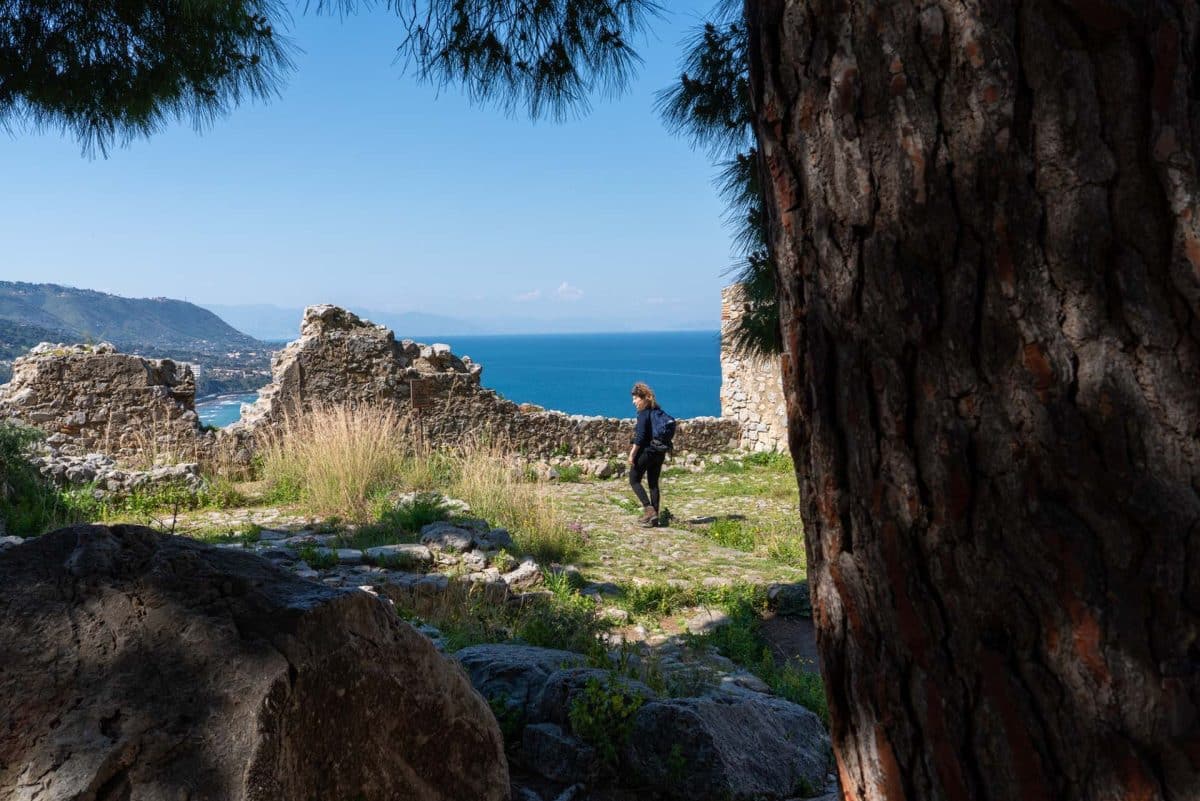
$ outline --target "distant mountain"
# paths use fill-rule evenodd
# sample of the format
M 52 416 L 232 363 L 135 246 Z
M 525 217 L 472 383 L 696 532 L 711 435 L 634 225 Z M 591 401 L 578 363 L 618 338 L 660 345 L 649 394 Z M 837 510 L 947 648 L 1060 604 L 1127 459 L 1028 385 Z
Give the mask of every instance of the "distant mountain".
M 240 332 L 209 311 L 188 302 L 164 298 L 132 299 L 94 291 L 54 285 L 0 281 L 0 383 L 10 380 L 12 360 L 40 342 L 112 342 L 119 350 L 144 356 L 188 362 L 198 366 L 197 392 L 202 395 L 259 388 L 269 380 L 270 346 Z
M 262 349 L 261 343 L 232 327 L 212 312 L 188 302 L 166 298 L 132 299 L 89 290 L 56 285 L 0 281 L 0 320 L 56 332 L 70 341 L 111 341 L 121 349 L 132 350 L 151 345 L 159 349 L 218 353 L 232 351 Z

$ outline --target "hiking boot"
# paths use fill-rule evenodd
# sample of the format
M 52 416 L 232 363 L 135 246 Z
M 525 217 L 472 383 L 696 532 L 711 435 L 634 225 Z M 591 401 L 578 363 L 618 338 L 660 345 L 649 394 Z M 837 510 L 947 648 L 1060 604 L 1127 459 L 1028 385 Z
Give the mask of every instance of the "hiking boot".
M 639 521 L 642 526 L 647 527 L 652 527 L 656 524 L 658 515 L 657 511 L 652 506 L 646 506 Z

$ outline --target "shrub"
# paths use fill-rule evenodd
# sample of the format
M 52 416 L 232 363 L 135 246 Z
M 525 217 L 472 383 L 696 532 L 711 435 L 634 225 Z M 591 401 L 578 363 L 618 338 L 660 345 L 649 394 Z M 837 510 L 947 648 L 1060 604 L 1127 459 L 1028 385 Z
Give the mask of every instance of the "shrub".
M 572 464 L 556 468 L 557 474 L 557 481 L 565 483 L 577 483 L 583 481 L 583 470 L 581 466 Z
M 597 648 L 599 643 L 598 636 L 607 626 L 596 614 L 595 604 L 590 600 L 576 593 L 559 593 L 541 602 L 529 605 L 514 625 L 514 638 L 530 645 L 584 653 L 588 653 Z
M 51 529 L 88 519 L 84 508 L 72 497 L 64 495 L 48 480 L 41 475 L 29 459 L 31 449 L 45 436 L 36 429 L 12 423 L 0 423 L 0 517 L 6 524 L 6 533 L 21 536 L 34 536 Z
M 507 693 L 499 693 L 498 695 L 488 698 L 488 704 L 500 728 L 506 747 L 511 748 L 519 743 L 525 723 L 524 709 L 520 703 L 511 699 Z
M 447 590 L 432 596 L 416 595 L 396 601 L 396 612 L 410 619 L 430 622 L 442 632 L 449 652 L 475 644 L 513 642 L 585 653 L 592 656 L 603 650 L 599 637 L 608 627 L 608 623 L 597 616 L 593 602 L 573 592 L 541 598 L 523 603 L 495 603 L 483 591 L 453 581 Z
M 628 692 L 616 682 L 594 678 L 588 681 L 583 690 L 571 703 L 568 714 L 572 732 L 596 749 L 602 763 L 610 767 L 616 766 L 622 750 L 627 743 L 632 732 L 634 717 L 645 701 L 641 696 Z
M 749 454 L 742 460 L 746 465 L 750 465 L 767 468 L 770 472 L 785 473 L 794 473 L 794 464 L 790 455 L 786 452 L 761 451 Z

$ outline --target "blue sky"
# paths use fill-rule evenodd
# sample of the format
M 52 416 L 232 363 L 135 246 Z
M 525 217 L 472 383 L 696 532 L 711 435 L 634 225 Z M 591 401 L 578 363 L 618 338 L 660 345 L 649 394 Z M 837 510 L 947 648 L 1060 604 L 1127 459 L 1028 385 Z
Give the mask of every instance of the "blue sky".
M 53 282 L 127 295 L 180 297 L 202 304 L 272 304 L 292 308 L 322 301 L 392 312 L 417 311 L 463 318 L 519 319 L 553 331 L 565 320 L 597 329 L 718 327 L 721 275 L 730 261 L 730 238 L 712 182 L 715 171 L 707 156 L 667 132 L 653 110 L 654 93 L 675 78 L 681 41 L 712 2 L 676 2 L 637 49 L 646 61 L 630 91 L 614 101 L 597 100 L 590 115 L 563 123 L 537 122 L 471 104 L 456 91 L 420 85 L 392 62 L 401 27 L 384 9 L 345 18 L 296 14 L 290 37 L 303 51 L 279 99 L 241 107 L 200 134 L 185 123 L 91 161 L 80 156 L 80 145 L 55 133 L 14 132 L 0 140 L 0 239 L 5 245 L 3 279 Z

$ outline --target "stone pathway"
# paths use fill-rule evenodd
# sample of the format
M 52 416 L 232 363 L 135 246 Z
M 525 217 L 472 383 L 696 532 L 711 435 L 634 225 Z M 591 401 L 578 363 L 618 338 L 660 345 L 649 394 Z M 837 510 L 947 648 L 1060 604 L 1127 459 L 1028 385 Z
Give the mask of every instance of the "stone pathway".
M 551 492 L 567 512 L 581 522 L 589 541 L 588 553 L 579 563 L 580 570 L 592 581 L 650 582 L 655 581 L 698 583 L 709 587 L 741 582 L 764 584 L 801 581 L 806 575 L 802 567 L 719 545 L 696 527 L 678 525 L 683 521 L 736 516 L 745 517 L 751 526 L 757 518 L 786 516 L 788 503 L 757 498 L 731 497 L 712 498 L 690 492 L 664 498 L 675 519 L 671 527 L 646 529 L 638 523 L 638 511 L 622 508 L 632 503 L 632 494 L 624 480 L 578 483 L 551 483 Z

